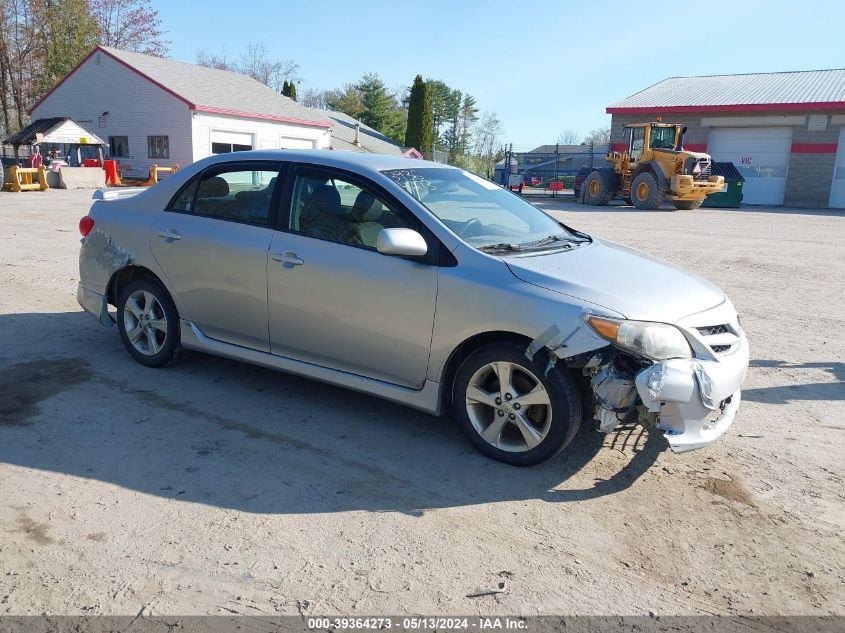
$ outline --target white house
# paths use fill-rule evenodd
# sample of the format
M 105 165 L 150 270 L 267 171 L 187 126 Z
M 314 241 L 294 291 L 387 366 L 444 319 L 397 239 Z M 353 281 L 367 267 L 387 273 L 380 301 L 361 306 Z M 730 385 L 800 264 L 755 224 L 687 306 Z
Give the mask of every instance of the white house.
M 153 163 L 162 166 L 184 165 L 216 153 L 252 149 L 301 148 L 330 148 L 334 120 L 322 111 L 304 107 L 246 75 L 105 47 L 99 45 L 29 111 L 33 120 L 57 117 L 69 117 L 105 140 L 111 157 L 117 159 L 122 169 L 132 175 L 145 175 Z

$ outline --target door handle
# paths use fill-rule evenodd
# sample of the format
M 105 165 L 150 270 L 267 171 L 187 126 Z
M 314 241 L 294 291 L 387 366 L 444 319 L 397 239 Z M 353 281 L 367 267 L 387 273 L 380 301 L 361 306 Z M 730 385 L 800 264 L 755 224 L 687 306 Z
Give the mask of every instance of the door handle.
M 304 264 L 304 260 L 303 260 L 296 255 L 296 253 L 290 251 L 283 253 L 276 253 L 271 256 L 273 260 L 281 263 L 288 267 L 296 266 Z
M 178 232 L 173 229 L 167 231 L 162 231 L 158 232 L 158 236 L 170 240 L 179 240 L 182 236 Z

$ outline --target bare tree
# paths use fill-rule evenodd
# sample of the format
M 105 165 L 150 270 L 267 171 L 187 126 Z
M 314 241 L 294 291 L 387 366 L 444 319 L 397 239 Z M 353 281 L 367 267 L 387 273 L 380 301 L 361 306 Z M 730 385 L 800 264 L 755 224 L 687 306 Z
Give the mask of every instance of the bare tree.
M 563 145 L 571 145 L 578 144 L 580 136 L 578 132 L 571 128 L 569 128 L 564 130 L 558 135 L 557 142 Z
M 201 49 L 195 52 L 195 63 L 201 66 L 212 68 L 220 70 L 237 71 L 237 63 L 229 58 L 228 53 L 222 46 L 219 52 L 212 52 L 206 49 Z
M 501 123 L 495 113 L 486 110 L 477 121 L 473 131 L 473 161 L 477 170 L 488 178 L 492 178 L 495 170 L 495 164 L 498 158 L 499 139 L 501 135 Z
M 587 144 L 592 143 L 595 145 L 607 145 L 610 141 L 611 131 L 610 127 L 605 127 L 592 130 L 587 135 L 583 141 Z
M 285 81 L 294 82 L 299 80 L 298 72 L 299 68 L 297 63 L 288 59 L 271 58 L 267 46 L 262 43 L 250 43 L 245 53 L 240 59 L 239 65 L 241 72 L 267 85 L 279 93 Z
M 165 33 L 162 29 L 162 23 L 157 10 L 150 7 L 150 0 L 89 0 L 90 10 L 99 27 L 101 44 L 127 50 L 163 57 L 168 54 L 170 42 L 164 39 Z
M 219 52 L 211 52 L 205 49 L 198 50 L 195 55 L 196 64 L 213 68 L 238 72 L 245 74 L 279 92 L 285 82 L 297 82 L 300 78 L 298 72 L 300 67 L 293 60 L 277 58 L 272 58 L 266 45 L 262 43 L 250 43 L 242 56 L 234 60 L 230 59 L 224 48 Z
M 325 91 L 315 88 L 304 88 L 298 96 L 299 103 L 307 107 L 322 109 L 327 109 L 327 105 L 325 99 Z
M 0 0 L 0 87 L 2 94 L 0 101 L 3 117 L 3 124 L 6 132 L 22 128 L 28 117 L 26 109 L 34 101 L 36 94 L 35 82 L 37 73 L 41 70 L 41 58 L 38 54 L 39 32 L 38 23 L 31 0 Z

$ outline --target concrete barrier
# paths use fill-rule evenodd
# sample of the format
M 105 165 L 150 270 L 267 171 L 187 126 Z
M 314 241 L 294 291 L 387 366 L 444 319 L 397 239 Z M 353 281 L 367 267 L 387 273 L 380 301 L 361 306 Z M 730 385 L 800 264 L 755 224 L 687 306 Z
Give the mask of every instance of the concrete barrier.
M 106 186 L 105 177 L 105 171 L 100 168 L 72 167 L 62 167 L 59 173 L 60 179 L 60 188 L 65 189 L 98 189 Z

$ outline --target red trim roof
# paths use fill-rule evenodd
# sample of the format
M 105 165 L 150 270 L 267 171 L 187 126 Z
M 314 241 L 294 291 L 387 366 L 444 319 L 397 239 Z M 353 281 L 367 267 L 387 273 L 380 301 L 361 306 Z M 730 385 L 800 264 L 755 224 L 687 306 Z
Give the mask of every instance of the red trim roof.
M 791 153 L 820 153 L 835 154 L 837 151 L 838 143 L 792 143 L 791 148 Z
M 288 117 L 267 114 L 243 112 L 224 108 L 220 108 L 189 104 L 190 109 L 200 112 L 228 115 L 267 120 L 318 127 L 329 128 L 334 125 L 330 123 L 311 121 Z
M 636 107 L 606 107 L 606 114 L 635 114 L 699 112 L 703 113 L 716 112 L 743 112 L 766 111 L 801 110 L 845 109 L 845 102 L 810 102 L 806 103 L 747 104 L 724 105 L 668 106 Z
M 43 102 L 86 62 L 96 53 L 101 53 L 106 55 L 154 85 L 186 104 L 189 109 L 204 112 L 251 118 L 303 125 L 314 127 L 331 128 L 334 124 L 328 123 L 267 114 L 242 112 L 238 111 L 195 104 L 147 75 L 101 47 L 97 46 L 87 55 L 49 91 L 27 110 L 28 115 Z

